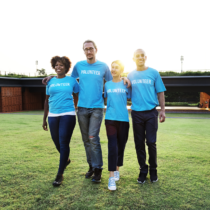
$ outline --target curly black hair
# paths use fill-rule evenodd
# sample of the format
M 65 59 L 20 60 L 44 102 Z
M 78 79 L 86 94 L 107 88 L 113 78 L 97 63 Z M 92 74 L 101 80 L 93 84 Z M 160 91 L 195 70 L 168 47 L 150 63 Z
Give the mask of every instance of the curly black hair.
M 51 65 L 54 70 L 55 68 L 55 66 L 57 62 L 61 62 L 65 67 L 65 73 L 68 73 L 71 67 L 71 62 L 69 58 L 65 56 L 61 57 L 57 56 L 53 56 L 55 57 L 52 57 L 51 61 Z

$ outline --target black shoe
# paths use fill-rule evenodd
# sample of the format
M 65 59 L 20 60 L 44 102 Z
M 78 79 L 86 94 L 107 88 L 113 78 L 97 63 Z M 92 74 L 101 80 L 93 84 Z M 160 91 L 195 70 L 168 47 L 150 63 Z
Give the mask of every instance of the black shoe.
M 143 184 L 145 183 L 147 174 L 145 173 L 141 173 L 140 171 L 139 178 L 137 180 L 138 183 Z
M 85 174 L 85 178 L 90 178 L 93 174 L 94 172 L 92 166 L 90 164 L 88 172 Z
M 67 161 L 64 169 L 66 169 L 66 168 L 71 162 L 71 160 L 69 158 Z
M 92 179 L 93 182 L 101 182 L 101 179 L 102 169 L 95 168 L 94 173 L 94 175 Z
M 63 179 L 63 175 L 59 175 L 59 173 L 56 177 L 55 181 L 53 182 L 53 186 L 60 186 L 61 185 L 64 178 Z
M 157 170 L 151 170 L 150 173 L 150 181 L 153 182 L 157 182 L 158 180 L 157 174 Z

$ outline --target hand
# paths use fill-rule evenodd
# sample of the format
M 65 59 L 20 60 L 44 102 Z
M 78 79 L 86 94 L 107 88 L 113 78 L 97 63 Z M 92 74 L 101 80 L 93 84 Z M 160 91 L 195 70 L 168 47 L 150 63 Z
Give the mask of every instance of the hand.
M 127 87 L 127 88 L 131 87 L 131 83 L 129 79 L 126 77 L 122 77 L 122 78 L 124 81 L 124 85 L 128 84 Z
M 42 80 L 42 84 L 47 85 L 47 83 L 55 76 L 48 76 L 50 77 L 46 77 Z
M 47 122 L 45 121 L 43 121 L 43 125 L 42 126 L 45 131 L 48 131 L 47 124 Z
M 163 111 L 161 110 L 159 114 L 159 122 L 161 123 L 165 121 L 165 111 Z

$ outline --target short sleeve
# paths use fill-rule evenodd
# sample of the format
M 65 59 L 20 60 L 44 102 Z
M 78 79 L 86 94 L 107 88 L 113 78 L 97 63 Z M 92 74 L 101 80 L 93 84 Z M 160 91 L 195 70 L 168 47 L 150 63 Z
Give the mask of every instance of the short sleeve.
M 49 92 L 49 85 L 46 85 L 46 95 L 50 95 Z
M 71 77 L 75 78 L 76 80 L 79 76 L 79 75 L 77 71 L 77 64 L 76 64 L 73 69 L 72 74 L 71 72 Z
M 73 92 L 76 93 L 80 92 L 79 91 L 79 85 L 76 79 L 75 78 L 75 83 L 73 88 Z
M 155 82 L 155 87 L 156 93 L 162 92 L 166 91 L 166 89 L 163 82 L 161 77 L 159 73 L 157 73 L 157 76 Z
M 128 89 L 127 98 L 130 99 L 131 97 L 131 88 L 129 87 Z
M 106 64 L 105 78 L 106 81 L 109 81 L 113 79 L 111 73 L 111 72 L 108 66 Z
M 107 98 L 107 90 L 106 85 L 105 83 L 104 92 L 104 98 Z

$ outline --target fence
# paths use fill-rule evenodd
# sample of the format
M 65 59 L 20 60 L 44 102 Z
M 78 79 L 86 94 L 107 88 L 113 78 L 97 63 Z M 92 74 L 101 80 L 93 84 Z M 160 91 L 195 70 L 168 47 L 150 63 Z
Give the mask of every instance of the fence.
M 41 110 L 44 108 L 45 92 L 32 92 L 30 88 L 12 87 L 1 87 L 0 96 L 0 112 L 12 112 L 26 110 Z
M 21 111 L 22 111 L 22 98 L 21 87 L 1 87 L 1 93 L 0 97 L 1 99 L 1 111 L 4 112 Z
M 30 93 L 29 88 L 25 88 L 24 92 L 23 93 L 23 110 L 39 110 L 43 109 L 44 100 L 43 98 L 43 94 L 38 92 L 39 93 L 31 92 Z M 44 95 L 45 97 L 45 94 Z

